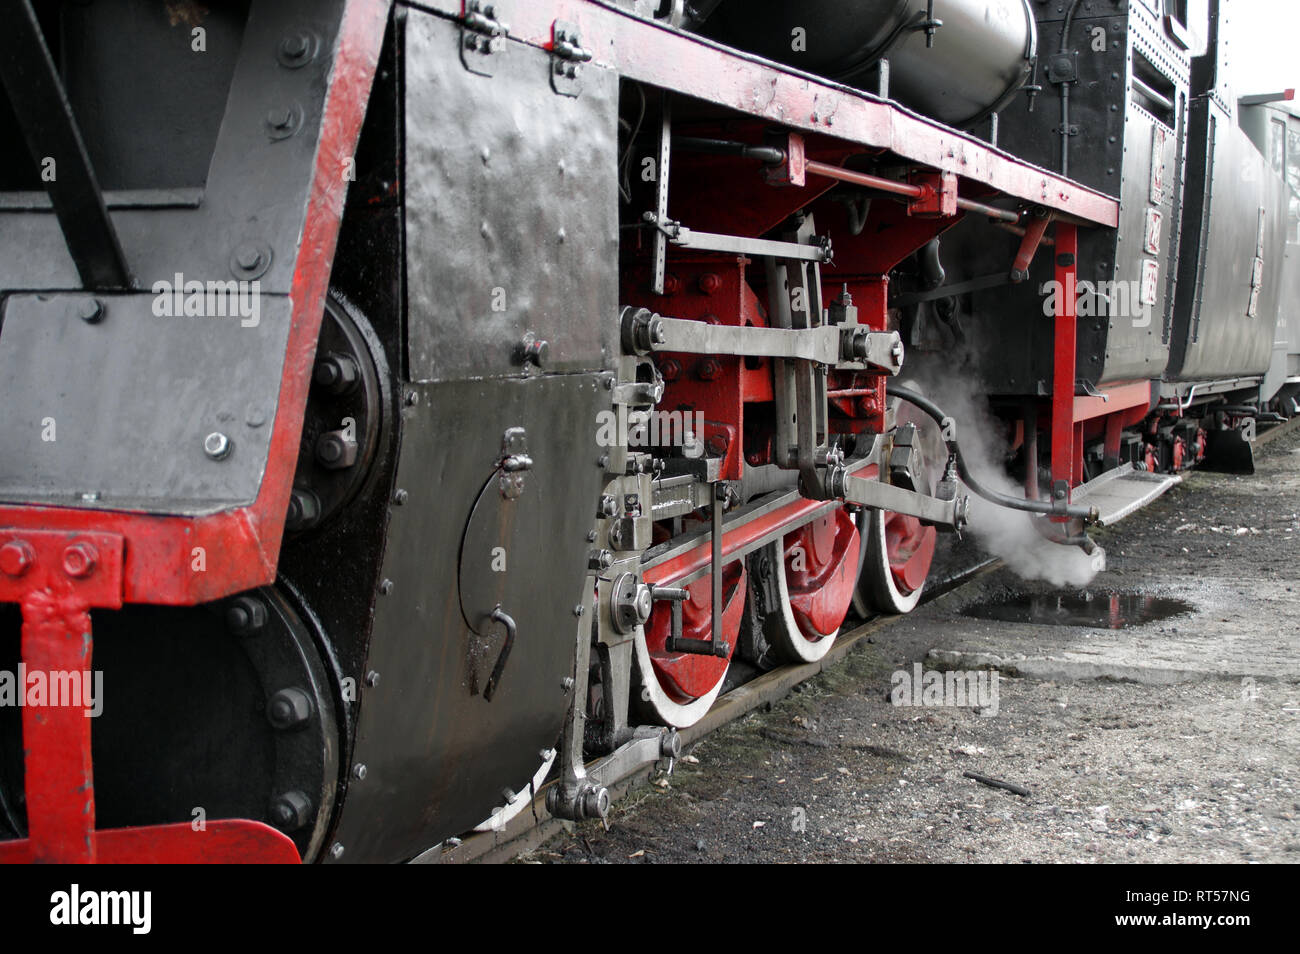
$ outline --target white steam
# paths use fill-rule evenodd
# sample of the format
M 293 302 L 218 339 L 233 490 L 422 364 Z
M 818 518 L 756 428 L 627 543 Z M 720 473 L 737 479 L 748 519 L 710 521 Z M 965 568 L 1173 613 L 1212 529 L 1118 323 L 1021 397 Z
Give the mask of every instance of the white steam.
M 1044 517 L 1001 507 L 970 492 L 970 515 L 967 530 L 984 551 L 1003 560 L 1011 570 L 1024 579 L 1043 579 L 1058 587 L 1087 585 L 1097 573 L 1093 558 L 1077 546 L 1052 542 L 1044 537 L 1034 525 Z M 964 460 L 983 487 L 1021 498 L 1025 490 L 1005 475 L 1004 464 L 1008 448 L 999 422 L 993 417 L 983 396 L 973 390 L 974 375 L 954 374 L 950 367 L 945 373 L 923 374 L 906 383 L 922 391 L 952 419 Z M 1040 455 L 1047 451 L 1046 442 L 1040 433 Z

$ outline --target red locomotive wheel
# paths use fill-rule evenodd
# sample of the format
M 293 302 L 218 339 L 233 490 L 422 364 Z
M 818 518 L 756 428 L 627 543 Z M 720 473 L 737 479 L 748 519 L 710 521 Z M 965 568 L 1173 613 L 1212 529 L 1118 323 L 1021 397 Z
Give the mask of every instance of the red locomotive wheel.
M 744 609 L 746 589 L 744 561 L 734 561 L 725 566 L 723 572 L 723 608 L 721 636 L 731 650 L 727 657 L 667 651 L 666 645 L 671 629 L 671 602 L 657 601 L 644 629 L 644 638 L 637 641 L 638 668 L 642 676 L 641 701 L 663 723 L 681 728 L 692 724 L 705 714 L 720 690 L 736 644 Z M 689 599 L 682 604 L 682 637 L 705 640 L 712 636 L 712 579 L 707 575 L 687 585 Z
M 837 509 L 785 536 L 783 543 L 783 562 L 785 594 L 798 632 L 782 634 L 780 648 L 799 661 L 813 661 L 829 650 L 851 605 L 860 562 L 861 540 L 854 519 L 842 507 Z
M 865 613 L 903 614 L 911 611 L 918 604 L 934 558 L 937 535 L 936 528 L 923 526 L 917 518 L 884 511 L 864 511 L 863 531 L 867 538 L 866 553 L 858 588 L 858 609 Z

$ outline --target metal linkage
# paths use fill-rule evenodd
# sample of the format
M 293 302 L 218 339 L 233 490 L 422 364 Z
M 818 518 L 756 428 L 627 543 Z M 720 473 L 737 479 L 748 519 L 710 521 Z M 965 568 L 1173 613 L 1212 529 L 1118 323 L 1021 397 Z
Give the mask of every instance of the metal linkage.
M 821 240 L 816 244 L 801 244 L 697 231 L 687 228 L 663 215 L 647 211 L 642 218 L 655 227 L 663 238 L 656 237 L 657 243 L 665 239 L 676 246 L 695 250 L 739 254 L 754 257 L 774 256 L 812 262 L 830 262 L 834 256 L 828 239 Z
M 880 481 L 850 475 L 841 467 L 832 468 L 827 480 L 828 489 L 832 497 L 863 506 L 914 516 L 925 523 L 960 531 L 967 523 L 968 497 L 961 495 L 946 500 L 917 493 Z
M 625 349 L 637 354 L 664 352 L 765 357 L 810 361 L 846 370 L 870 370 L 896 374 L 902 367 L 903 345 L 898 332 L 875 332 L 861 325 L 826 325 L 800 329 L 713 325 L 698 321 L 663 317 L 644 309 L 625 308 L 623 315 L 623 341 Z

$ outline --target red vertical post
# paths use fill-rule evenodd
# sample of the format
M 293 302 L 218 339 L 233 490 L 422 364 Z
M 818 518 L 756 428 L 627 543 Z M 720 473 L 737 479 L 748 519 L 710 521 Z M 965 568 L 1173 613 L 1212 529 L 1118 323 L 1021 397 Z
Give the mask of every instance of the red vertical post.
M 91 678 L 92 635 L 88 606 L 73 593 L 54 593 L 50 587 L 29 591 L 22 603 L 22 659 L 29 674 L 39 674 L 45 681 L 47 697 L 35 706 L 29 698 L 22 715 L 28 833 L 32 861 L 54 863 L 93 863 L 95 859 L 95 816 L 91 744 L 91 720 L 81 700 L 56 698 L 54 674 L 77 673 L 83 680 Z
M 1059 221 L 1056 226 L 1056 252 L 1055 286 L 1052 413 L 1051 418 L 1051 468 L 1054 492 L 1059 481 L 1065 481 L 1067 486 L 1074 486 L 1075 467 L 1074 401 L 1076 360 L 1077 245 L 1077 226 Z

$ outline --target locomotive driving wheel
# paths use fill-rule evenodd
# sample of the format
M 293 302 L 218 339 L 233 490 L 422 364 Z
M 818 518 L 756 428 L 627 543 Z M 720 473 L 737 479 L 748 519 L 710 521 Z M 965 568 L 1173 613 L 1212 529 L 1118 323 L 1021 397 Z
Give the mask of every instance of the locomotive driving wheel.
M 837 507 L 765 547 L 752 558 L 754 603 L 751 610 L 773 662 L 803 663 L 818 661 L 830 650 L 853 600 L 862 556 L 861 536 L 854 518 L 845 509 Z
M 908 613 L 917 606 L 933 562 L 937 538 L 936 527 L 923 525 L 916 517 L 881 510 L 863 510 L 859 519 L 859 527 L 864 539 L 864 556 L 854 600 L 855 609 L 861 617 L 877 613 L 899 615 Z M 940 475 L 946 456 L 945 444 L 936 423 L 925 414 L 906 402 L 890 401 L 896 409 L 896 422 L 901 427 L 909 425 L 915 429 L 914 443 L 920 452 L 919 468 L 922 485 L 908 488 L 929 493 Z
M 694 724 L 707 712 L 720 691 L 736 646 L 746 599 L 746 574 L 743 560 L 724 565 L 722 576 L 722 611 L 720 638 L 725 644 L 725 655 L 669 650 L 669 638 L 672 634 L 673 603 L 666 600 L 656 601 L 650 616 L 636 638 L 636 667 L 639 683 L 634 698 L 639 698 L 641 711 L 661 723 L 679 728 Z M 713 618 L 711 575 L 707 574 L 685 586 L 689 598 L 681 602 L 681 637 L 705 641 L 711 639 Z M 674 587 L 679 584 L 667 581 L 659 585 Z
M 861 524 L 866 543 L 862 570 L 855 596 L 855 607 L 862 616 L 872 613 L 905 614 L 914 609 L 919 602 L 934 556 L 937 533 L 934 527 L 923 526 L 917 518 L 885 511 L 872 510 L 862 512 Z

